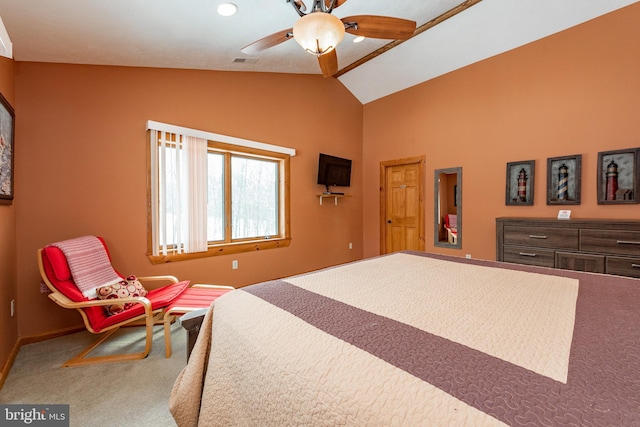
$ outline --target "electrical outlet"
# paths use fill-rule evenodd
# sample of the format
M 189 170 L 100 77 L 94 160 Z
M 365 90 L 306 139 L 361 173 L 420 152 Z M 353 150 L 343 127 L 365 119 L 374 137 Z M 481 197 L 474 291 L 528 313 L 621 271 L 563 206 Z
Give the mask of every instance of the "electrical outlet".
M 232 263 L 232 269 L 238 269 L 238 262 L 237 260 L 233 260 Z
M 349 245 L 349 249 L 352 249 L 353 247 L 352 243 L 350 241 Z
M 15 313 L 15 301 L 13 298 L 10 303 L 10 311 L 11 317 L 14 317 Z
M 473 258 L 472 257 L 471 254 L 466 254 L 466 258 L 469 259 Z

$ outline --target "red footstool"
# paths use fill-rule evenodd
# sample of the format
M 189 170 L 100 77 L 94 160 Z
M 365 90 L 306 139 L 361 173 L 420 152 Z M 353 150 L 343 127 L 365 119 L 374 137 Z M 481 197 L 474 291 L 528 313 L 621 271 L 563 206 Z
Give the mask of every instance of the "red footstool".
M 192 311 L 208 307 L 212 304 L 214 300 L 226 293 L 234 289 L 232 286 L 197 284 L 188 288 L 174 301 L 166 308 L 164 316 L 165 345 L 167 358 L 171 357 L 172 352 L 171 341 L 171 334 L 170 325 L 177 316 L 181 316 Z

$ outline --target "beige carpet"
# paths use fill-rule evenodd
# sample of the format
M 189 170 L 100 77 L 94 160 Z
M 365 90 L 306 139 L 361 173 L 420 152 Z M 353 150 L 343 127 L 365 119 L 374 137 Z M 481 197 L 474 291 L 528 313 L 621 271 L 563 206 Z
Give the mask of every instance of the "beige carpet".
M 70 404 L 70 426 L 86 427 L 111 425 L 144 426 L 176 426 L 168 408 L 168 400 L 175 379 L 186 364 L 186 331 L 176 323 L 172 327 L 173 356 L 169 359 L 165 358 L 164 336 L 162 326 L 155 326 L 153 348 L 147 359 L 89 366 L 62 368 L 62 363 L 79 352 L 96 338 L 87 331 L 22 347 L 0 393 L 0 403 L 11 404 Z M 112 348 L 123 348 L 127 351 L 141 351 L 144 347 L 144 329 L 135 327 L 122 329 L 106 342 Z M 103 353 L 99 347 L 93 354 Z

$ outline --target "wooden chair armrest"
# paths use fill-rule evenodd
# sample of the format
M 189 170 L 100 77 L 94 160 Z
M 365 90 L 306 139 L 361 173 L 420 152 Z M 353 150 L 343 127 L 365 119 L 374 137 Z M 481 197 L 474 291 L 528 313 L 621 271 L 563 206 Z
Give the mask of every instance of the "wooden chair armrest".
M 170 275 L 160 275 L 158 276 L 144 276 L 138 277 L 136 278 L 142 282 L 147 281 L 167 281 L 171 283 L 178 283 L 179 281 L 177 277 Z
M 114 299 L 110 299 L 102 300 L 98 299 L 78 302 L 72 300 L 60 293 L 51 293 L 47 296 L 63 308 L 70 308 L 81 309 L 94 306 L 103 306 L 124 303 L 143 304 L 148 315 L 152 315 L 152 306 L 150 300 L 145 297 L 133 297 Z
M 170 275 L 160 275 L 158 276 L 142 276 L 137 278 L 143 285 L 147 289 L 154 289 L 165 285 L 168 283 L 174 284 L 179 282 L 178 278 L 174 276 Z

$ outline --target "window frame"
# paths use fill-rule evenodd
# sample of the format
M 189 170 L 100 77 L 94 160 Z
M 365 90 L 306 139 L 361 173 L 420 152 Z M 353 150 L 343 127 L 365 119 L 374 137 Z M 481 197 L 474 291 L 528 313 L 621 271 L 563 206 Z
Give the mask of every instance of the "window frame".
M 151 150 L 147 150 L 147 162 L 148 166 L 147 181 L 147 205 L 148 209 L 147 218 L 148 227 L 147 250 L 147 255 L 152 264 L 157 264 L 216 256 L 233 254 L 286 247 L 291 243 L 290 224 L 290 154 L 214 141 L 207 138 L 207 151 L 225 153 L 224 187 L 225 209 L 225 242 L 208 242 L 207 251 L 191 253 L 180 253 L 176 250 L 171 250 L 166 254 L 153 255 L 152 194 L 153 190 L 152 185 Z M 271 160 L 278 163 L 278 191 L 279 195 L 278 208 L 278 235 L 259 238 L 253 238 L 231 239 L 231 155 L 236 155 L 250 158 Z M 151 144 L 151 132 L 157 131 L 149 129 L 147 133 L 147 143 Z

